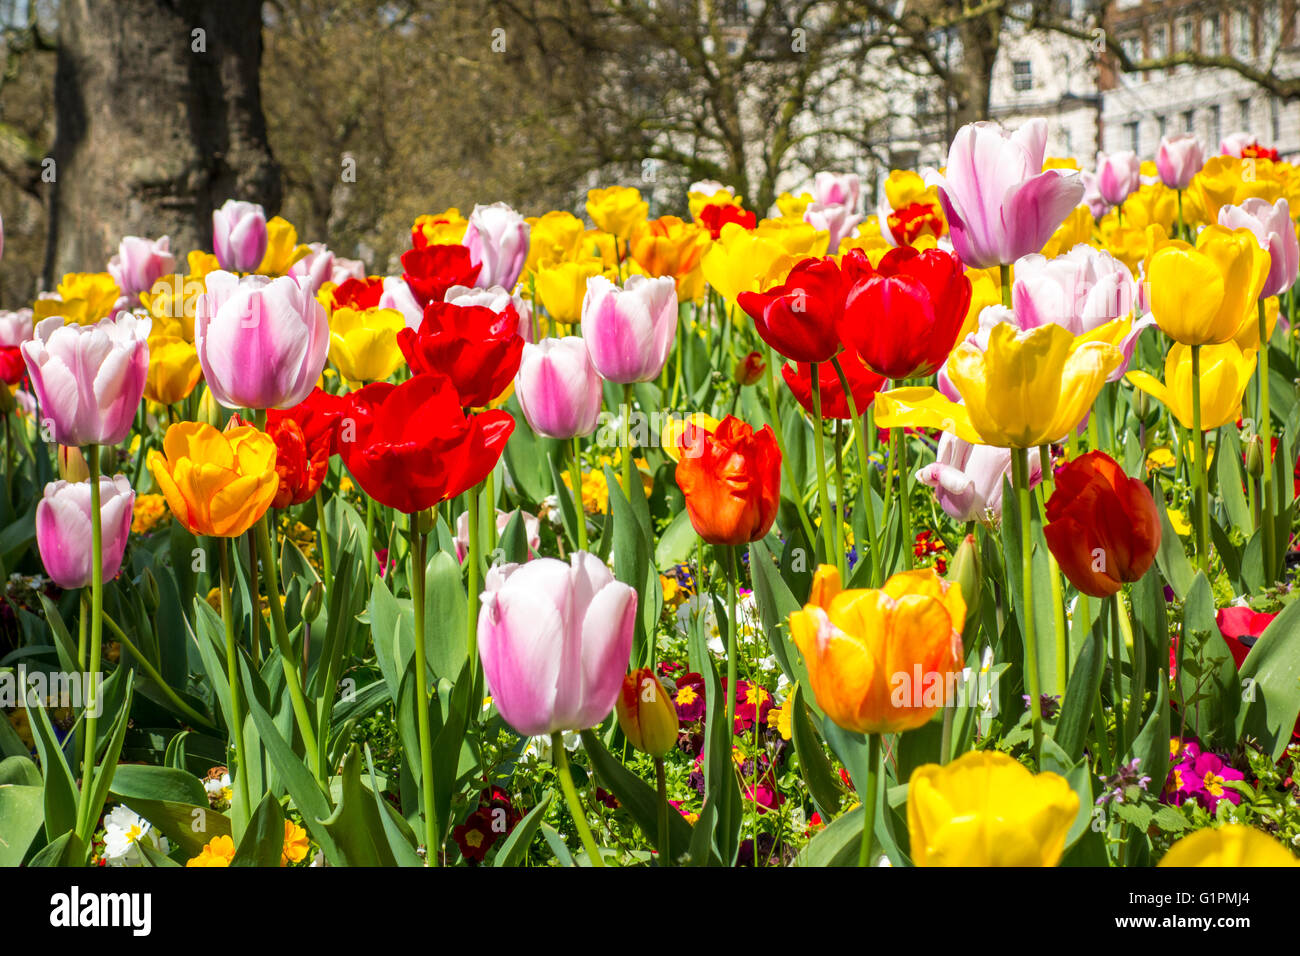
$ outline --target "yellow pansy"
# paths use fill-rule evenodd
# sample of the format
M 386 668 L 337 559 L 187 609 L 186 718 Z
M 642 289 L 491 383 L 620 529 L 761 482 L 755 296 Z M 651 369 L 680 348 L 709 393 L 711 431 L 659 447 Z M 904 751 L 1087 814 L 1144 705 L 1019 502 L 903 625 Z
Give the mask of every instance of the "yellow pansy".
M 912 860 L 917 867 L 950 866 L 990 867 L 994 866 L 1049 867 L 1058 865 L 1064 852 L 1067 835 L 1079 811 L 1079 798 L 1062 776 L 1048 772 L 1035 774 L 1005 753 L 973 750 L 945 766 L 926 764 L 913 771 L 908 784 L 907 810 Z
M 1243 352 L 1235 342 L 1230 342 L 1202 347 L 1200 355 L 1201 427 L 1206 432 L 1233 421 L 1239 416 L 1243 393 L 1253 374 L 1256 362 L 1255 350 Z M 1166 355 L 1163 383 L 1145 371 L 1131 370 L 1125 376 L 1135 387 L 1152 396 L 1166 406 L 1184 428 L 1193 428 L 1192 381 L 1192 347 L 1175 342 Z
M 1222 827 L 1202 829 L 1182 838 L 1173 844 L 1159 862 L 1158 867 L 1205 867 L 1226 868 L 1249 867 L 1300 867 L 1300 860 L 1280 842 L 1255 828 L 1240 824 L 1228 824 Z
M 270 276 L 284 276 L 293 264 L 311 252 L 307 245 L 298 243 L 297 231 L 293 225 L 280 216 L 276 216 L 267 221 L 267 245 L 263 258 L 256 271 L 259 274 Z
M 647 202 L 642 199 L 638 189 L 630 187 L 613 186 L 605 188 L 589 190 L 585 210 L 598 228 L 619 238 L 626 239 L 635 225 L 647 218 L 649 207 Z
M 33 322 L 38 323 L 49 316 L 62 316 L 67 324 L 90 325 L 113 314 L 115 304 L 122 294 L 110 273 L 66 273 L 56 287 L 56 295 L 39 297 L 33 304 Z
M 341 307 L 334 310 L 329 319 L 330 331 L 329 358 L 345 379 L 354 382 L 372 382 L 388 379 L 402 363 L 403 357 L 397 343 L 397 333 L 406 327 L 402 313 L 394 309 L 369 309 L 363 310 Z
M 1174 340 L 1190 346 L 1226 342 L 1234 338 L 1243 321 L 1255 321 L 1256 304 L 1268 273 L 1270 257 L 1247 228 L 1232 230 L 1215 224 L 1201 231 L 1195 247 L 1180 241 L 1170 241 L 1152 255 L 1147 274 L 1150 287 L 1151 311 L 1159 327 Z

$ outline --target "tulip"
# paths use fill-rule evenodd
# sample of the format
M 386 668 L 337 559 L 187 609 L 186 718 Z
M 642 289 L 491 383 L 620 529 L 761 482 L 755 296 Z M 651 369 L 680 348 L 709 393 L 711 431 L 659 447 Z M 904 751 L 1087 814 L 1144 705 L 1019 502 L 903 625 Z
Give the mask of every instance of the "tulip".
M 1108 597 L 1118 592 L 1124 582 L 1138 581 L 1152 565 L 1161 540 L 1160 518 L 1150 491 L 1140 480 L 1127 477 L 1119 464 L 1101 451 L 1092 451 L 1062 466 L 1055 474 L 1054 490 L 1046 506 L 1045 538 L 1062 571 L 1080 592 L 1095 597 Z
M 148 464 L 175 517 L 192 533 L 218 537 L 237 537 L 250 529 L 270 507 L 277 493 L 279 481 L 275 468 L 276 444 L 271 437 L 249 425 L 237 426 L 224 433 L 205 423 L 181 422 L 171 426 L 164 436 L 162 453 L 154 450 L 149 453 Z
M 63 589 L 87 587 L 93 581 L 93 561 L 91 513 L 91 487 L 88 481 L 72 483 L 58 479 L 47 484 L 36 510 L 36 538 L 42 562 L 48 575 Z M 128 479 L 120 474 L 111 478 L 104 476 L 99 477 L 103 580 L 108 581 L 116 577 L 120 571 L 132 521 L 135 493 Z
M 149 360 L 144 395 L 148 400 L 164 405 L 171 405 L 184 400 L 196 386 L 202 373 L 196 347 L 177 335 L 152 335 L 149 341 Z
M 435 244 L 413 248 L 402 254 L 401 261 L 404 271 L 402 277 L 418 305 L 423 308 L 432 302 L 443 302 L 448 289 L 458 285 L 475 286 L 482 266 L 472 260 L 470 251 L 461 244 Z
M 277 410 L 274 420 L 268 412 L 266 432 L 274 441 L 276 450 L 275 471 L 280 481 L 271 507 L 282 508 L 304 503 L 312 498 L 319 489 L 328 471 L 331 448 L 330 434 L 316 435 L 315 440 L 310 443 L 301 423 L 288 412 Z
M 362 311 L 343 308 L 334 311 L 329 320 L 330 335 L 329 358 L 346 381 L 369 382 L 386 379 L 401 365 L 403 357 L 397 342 L 398 332 L 408 330 L 402 313 L 394 309 L 369 309 Z
M 520 515 L 523 522 L 527 546 L 530 557 L 535 556 L 540 546 L 540 522 L 537 517 L 519 509 L 509 512 L 498 510 L 496 511 L 495 525 L 498 536 L 502 535 L 516 514 Z M 457 560 L 463 562 L 469 551 L 469 511 L 462 511 L 457 519 L 455 545 Z
M 213 212 L 213 241 L 214 251 L 222 269 L 234 272 L 252 272 L 259 266 L 266 252 L 268 241 L 267 220 L 263 207 L 257 204 L 229 199 L 221 207 Z
M 337 260 L 334 254 L 322 243 L 311 243 L 307 245 L 309 251 L 290 266 L 286 274 L 293 278 L 309 278 L 311 291 L 314 296 L 327 281 L 334 281 L 336 269 L 341 260 Z
M 949 432 L 943 432 L 939 440 L 935 462 L 918 470 L 915 475 L 916 479 L 934 490 L 936 499 L 944 512 L 958 522 L 977 520 L 991 523 L 1002 516 L 1003 481 L 1011 476 L 1012 457 L 1009 449 L 969 443 Z M 1042 480 L 1038 449 L 1029 449 L 1030 487 Z
M 480 306 L 488 308 L 499 314 L 503 314 L 508 306 L 513 306 L 518 318 L 518 332 L 526 342 L 532 341 L 533 310 L 530 302 L 498 285 L 483 289 L 460 286 L 453 286 L 446 291 L 444 301 L 450 305 L 463 306 Z M 418 329 L 422 316 L 411 327 Z
M 351 426 L 349 435 L 340 427 L 339 451 L 350 472 L 365 493 L 381 503 L 412 515 L 473 488 L 496 466 L 515 422 L 507 411 L 493 410 L 466 417 L 462 409 L 462 399 L 451 380 L 444 375 L 419 374 L 397 386 L 379 381 L 348 394 L 341 422 Z
M 1256 355 L 1254 351 L 1243 352 L 1234 341 L 1201 348 L 1201 430 L 1209 431 L 1234 421 L 1240 416 L 1242 397 L 1255 368 Z M 1163 383 L 1145 371 L 1135 370 L 1126 374 L 1130 382 L 1165 405 L 1184 428 L 1194 428 L 1194 413 L 1192 397 L 1192 347 L 1175 343 L 1166 355 Z
M 1147 273 L 1151 291 L 1151 310 L 1159 327 L 1176 341 L 1190 346 L 1228 342 L 1244 322 L 1254 320 L 1254 310 L 1269 274 L 1269 257 L 1250 230 L 1211 226 L 1201 231 L 1195 248 L 1184 242 L 1172 241 L 1162 246 L 1152 255 Z
M 865 217 L 847 205 L 814 202 L 804 210 L 804 221 L 815 229 L 829 234 L 827 253 L 834 255 L 838 250 L 841 242 L 850 236 Z
M 84 456 L 78 447 L 72 446 L 59 445 L 57 455 L 57 465 L 59 477 L 67 482 L 86 482 L 89 478 L 89 470 Z
M 874 271 L 861 253 L 854 253 L 858 278 L 848 292 L 837 331 L 847 347 L 855 350 L 866 365 L 880 375 L 896 380 L 932 374 L 946 360 L 964 324 L 972 292 L 958 259 L 950 253 L 935 249 L 919 252 L 911 247 L 900 247 L 885 254 Z
M 1156 163 L 1162 183 L 1170 189 L 1181 190 L 1187 189 L 1196 173 L 1201 169 L 1205 161 L 1204 148 L 1195 134 L 1185 133 L 1179 135 L 1162 137 L 1156 154 Z
M 34 337 L 20 346 L 44 417 L 50 423 L 53 441 L 66 445 L 115 445 L 127 438 L 145 387 L 149 362 L 148 336 L 152 322 L 122 311 L 115 319 L 105 319 L 91 326 L 66 325 L 60 317 L 47 318 L 36 325 Z
M 732 381 L 741 386 L 749 386 L 757 384 L 762 379 L 767 367 L 762 354 L 757 351 L 750 351 L 733 365 Z
M 1079 798 L 1064 778 L 1052 772 L 1035 774 L 1011 757 L 996 751 L 971 751 L 945 766 L 927 764 L 913 770 L 908 787 L 907 812 L 912 861 L 917 866 L 1027 866 L 1044 867 L 1057 866 L 1064 852 L 1066 839 L 1079 811 Z
M 528 257 L 530 228 L 522 216 L 505 203 L 498 202 L 490 205 L 476 205 L 469 219 L 463 242 L 470 254 L 471 262 L 481 267 L 476 282 L 478 288 L 497 286 L 513 290 Z
M 844 300 L 840 269 L 834 258 L 803 259 L 791 269 L 784 282 L 763 292 L 743 291 L 738 294 L 737 303 L 754 321 L 760 337 L 778 353 L 797 362 L 812 363 L 828 362 L 841 349 L 837 328 L 842 312 Z
M 867 368 L 854 353 L 843 353 L 838 360 L 852 391 L 853 409 L 861 416 L 871 404 L 877 392 L 888 384 L 886 379 Z M 852 419 L 851 412 L 839 374 L 833 363 L 822 363 L 817 366 L 822 418 L 846 420 Z M 808 415 L 815 415 L 815 406 L 812 400 L 812 365 L 805 363 L 787 364 L 782 367 L 782 375 L 795 398 Z
M 658 680 L 650 668 L 639 668 L 624 677 L 621 690 L 616 703 L 616 711 L 620 728 L 633 747 L 654 757 L 663 757 L 677 744 L 679 721 L 675 704 Z
M 749 231 L 737 224 L 729 224 L 722 227 L 719 240 L 713 244 L 703 258 L 702 267 L 706 281 L 724 300 L 735 302 L 743 291 L 761 292 L 782 281 L 802 256 L 796 257 L 771 233 L 763 234 Z
M 1272 161 L 1264 158 L 1245 159 L 1222 155 L 1209 158 L 1194 178 L 1185 198 L 1190 198 L 1197 208 L 1202 222 L 1215 223 L 1222 205 L 1239 205 L 1249 198 L 1260 198 L 1272 204 L 1285 193 L 1285 182 Z
M 681 454 L 675 470 L 676 481 L 684 494 L 690 521 L 701 538 L 713 545 L 738 545 L 762 539 L 772 527 L 779 503 L 781 456 L 771 427 L 766 425 L 758 432 L 732 416 L 726 416 L 713 431 L 698 428 L 686 430 L 681 439 Z
M 707 413 L 696 412 L 682 417 L 669 416 L 664 423 L 660 435 L 660 441 L 666 455 L 675 462 L 679 462 L 685 446 L 694 441 L 696 433 L 715 432 L 720 421 Z
M 820 170 L 814 177 L 813 191 L 814 201 L 824 205 L 842 205 L 853 211 L 858 208 L 860 189 L 860 177 L 856 174 L 839 174 Z
M 448 376 L 459 392 L 463 408 L 484 407 L 504 392 L 519 369 L 524 342 L 518 331 L 518 315 L 510 305 L 501 314 L 482 306 L 460 306 L 442 302 L 432 302 L 426 307 L 423 321 L 418 332 L 405 327 L 396 334 L 397 344 L 411 369 L 416 374 L 439 373 Z
M 1046 121 L 1033 118 L 1012 134 L 989 122 L 969 124 L 958 131 L 949 152 L 945 175 L 932 174 L 930 183 L 937 186 L 955 252 L 968 267 L 979 268 L 1011 264 L 1024 255 L 1038 252 L 1082 199 L 1084 187 L 1075 173 L 1043 168 L 1047 131 Z
M 582 332 L 592 363 L 605 380 L 622 384 L 651 381 L 659 375 L 672 349 L 677 328 L 678 302 L 673 280 L 665 277 L 649 279 L 635 275 L 629 277 L 621 290 L 602 275 L 590 279 L 582 306 Z
M 39 322 L 52 316 L 61 316 L 67 324 L 92 325 L 100 320 L 115 315 L 125 303 L 119 304 L 122 297 L 121 292 L 110 273 L 66 273 L 58 284 L 55 293 L 40 293 L 33 304 L 34 320 Z
M 581 319 L 589 280 L 602 274 L 602 262 L 595 258 L 543 265 L 536 274 L 536 296 L 550 318 L 557 322 L 569 324 L 576 323 Z
M 1133 151 L 1120 151 L 1109 155 L 1101 152 L 1097 153 L 1097 188 L 1104 201 L 1112 206 L 1120 206 L 1129 195 L 1137 190 L 1141 184 L 1140 173 L 1140 161 Z
M 399 277 L 386 277 L 383 281 L 379 297 L 374 305 L 381 309 L 394 309 L 402 313 L 406 326 L 413 329 L 418 329 L 423 319 L 423 308 L 417 301 L 410 287 L 405 280 Z M 449 288 L 465 288 L 459 285 Z
M 1157 867 L 1212 867 L 1220 869 L 1247 867 L 1264 867 L 1285 868 L 1300 867 L 1300 861 L 1283 843 L 1254 827 L 1230 822 L 1222 827 L 1210 827 L 1198 830 L 1176 841 L 1160 860 Z
M 630 187 L 612 186 L 606 188 L 589 190 L 586 205 L 586 211 L 598 229 L 622 239 L 628 238 L 636 225 L 647 218 L 649 204 L 642 200 L 638 190 Z
M 670 276 L 677 280 L 679 292 L 683 282 L 699 265 L 704 252 L 710 247 L 709 235 L 702 227 L 673 216 L 666 216 L 637 224 L 632 232 L 628 247 L 630 257 L 652 277 Z
M 570 260 L 579 254 L 586 227 L 580 218 L 567 211 L 550 211 L 542 216 L 528 219 L 530 227 L 530 242 L 529 255 L 525 267 L 526 273 L 535 273 L 544 262 L 557 263 Z
M 330 330 L 323 306 L 311 296 L 310 279 L 284 277 L 271 279 L 261 276 L 239 277 L 219 270 L 206 276 L 206 291 L 196 307 L 195 342 L 205 379 L 218 403 L 228 408 L 285 408 L 300 403 L 313 388 L 323 369 L 330 343 Z
M 967 614 L 961 593 L 929 569 L 894 574 L 881 589 L 842 589 L 839 571 L 831 565 L 821 565 L 815 574 L 810 602 L 789 617 L 790 633 L 808 665 L 808 681 L 819 706 L 835 724 L 850 732 L 867 734 L 898 733 L 924 726 L 946 703 L 963 664 L 961 632 Z
M 723 203 L 714 203 L 705 206 L 700 210 L 697 220 L 708 232 L 711 239 L 716 240 L 720 237 L 723 227 L 730 223 L 734 223 L 746 230 L 754 230 L 757 226 L 757 217 L 755 213 L 733 204 Z
M 267 244 L 265 252 L 255 271 L 259 274 L 272 277 L 276 277 L 288 275 L 294 263 L 310 253 L 310 247 L 298 243 L 297 231 L 291 223 L 278 215 L 267 221 Z
M 16 347 L 29 340 L 33 337 L 33 311 L 29 307 L 17 310 L 0 310 L 0 347 Z
M 552 558 L 540 558 L 521 565 L 497 566 L 488 571 L 478 622 L 478 645 L 488 689 L 502 718 L 521 735 L 534 736 L 595 727 L 614 709 L 629 662 L 637 608 L 635 589 L 614 579 L 612 572 L 596 556 L 580 551 L 571 555 L 569 564 Z
M 1241 158 L 1246 148 L 1256 143 L 1256 138 L 1250 133 L 1243 131 L 1237 131 L 1222 138 L 1220 142 L 1221 155 L 1230 156 L 1236 158 Z
M 1255 237 L 1261 247 L 1268 252 L 1269 269 L 1259 297 L 1266 298 L 1279 295 L 1291 288 L 1300 273 L 1300 246 L 1287 199 L 1282 198 L 1271 204 L 1260 198 L 1247 198 L 1238 206 L 1225 206 L 1220 209 L 1218 219 L 1220 225 L 1232 230 L 1248 229 Z
M 547 338 L 535 345 L 525 343 L 515 383 L 516 395 L 527 422 L 537 434 L 557 439 L 570 439 L 591 434 L 597 426 L 603 399 L 601 379 L 589 357 L 586 344 L 581 338 L 571 336 L 563 338 Z
M 155 240 L 132 236 L 122 238 L 118 253 L 108 262 L 108 270 L 123 295 L 135 300 L 141 292 L 149 292 L 156 281 L 174 272 L 175 258 L 169 250 L 169 237 L 165 236 Z

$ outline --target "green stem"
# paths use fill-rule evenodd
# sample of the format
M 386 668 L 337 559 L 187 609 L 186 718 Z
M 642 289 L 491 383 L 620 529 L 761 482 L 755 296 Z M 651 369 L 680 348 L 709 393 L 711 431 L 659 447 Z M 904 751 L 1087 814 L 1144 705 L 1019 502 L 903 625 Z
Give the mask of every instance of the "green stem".
M 835 476 L 837 500 L 839 507 L 839 521 L 837 527 L 841 543 L 837 553 L 837 564 L 842 581 L 847 581 L 847 539 L 850 529 L 848 524 L 845 504 L 848 500 L 845 490 L 845 482 L 843 462 L 843 447 L 842 424 L 841 420 L 835 420 L 833 433 L 834 439 Z
M 1000 264 L 999 268 L 1001 297 L 1003 306 L 1010 309 L 1012 304 L 1011 268 L 1009 264 Z
M 735 557 L 735 550 L 733 546 L 721 546 L 726 555 L 726 575 L 728 624 L 727 639 L 727 682 L 725 706 L 725 733 L 728 737 L 732 734 L 737 703 L 737 646 L 738 625 L 736 608 L 737 602 L 737 573 Z
M 623 492 L 631 503 L 631 494 L 633 467 L 633 456 L 631 442 L 631 422 L 633 395 L 633 386 L 629 384 L 624 384 L 624 400 L 622 428 L 622 468 Z
M 1196 510 L 1196 536 L 1198 565 L 1209 576 L 1208 515 L 1208 474 L 1205 461 L 1206 455 L 1201 409 L 1201 345 L 1192 345 L 1192 387 L 1193 425 L 1195 448 L 1194 494 Z
M 659 861 L 661 866 L 672 866 L 672 859 L 669 843 L 669 816 L 670 808 L 668 797 L 666 777 L 664 761 L 662 757 L 654 757 L 658 800 L 658 835 Z
M 366 537 L 366 560 L 365 564 L 368 578 L 373 578 L 376 571 L 376 559 L 374 543 L 374 526 L 376 507 L 375 500 L 367 495 L 366 502 L 366 519 L 365 523 Z
M 100 449 L 98 445 L 90 445 L 87 458 L 91 491 L 92 561 L 91 626 L 85 709 L 85 742 L 81 787 L 78 803 L 77 820 L 77 833 L 85 846 L 90 847 L 90 836 L 97 821 L 89 819 L 91 811 L 91 792 L 93 788 L 97 737 L 99 684 L 97 679 L 101 664 L 102 635 L 103 578 L 101 494 L 100 483 Z
M 1025 448 L 1012 448 L 1013 474 L 1019 506 L 1021 538 L 1022 599 L 1020 611 L 1023 621 L 1026 679 L 1029 692 L 1035 759 L 1041 754 L 1042 735 L 1042 707 L 1038 669 L 1033 586 L 1032 492 L 1029 486 L 1028 454 Z
M 859 554 L 860 561 L 864 550 L 868 553 L 871 570 L 871 576 L 868 587 L 878 587 L 880 583 L 880 571 L 879 550 L 877 546 L 874 509 L 871 497 L 871 467 L 866 445 L 866 434 L 870 426 L 867 412 L 860 419 L 850 384 L 837 356 L 831 360 L 839 376 L 853 425 L 860 472 L 860 479 L 866 526 L 867 540 L 861 543 Z
M 328 597 L 332 582 L 330 544 L 326 528 L 326 524 L 322 490 L 318 488 L 314 496 L 317 521 L 317 538 L 321 551 L 323 578 L 326 594 L 326 605 L 328 608 Z
M 580 439 L 575 436 L 572 441 L 572 456 L 570 464 L 570 474 L 571 488 L 574 501 L 578 549 L 584 551 L 588 550 L 588 542 L 585 513 L 582 492 L 582 477 L 580 459 Z
M 873 838 L 881 768 L 881 749 L 879 734 L 867 734 L 866 738 L 868 746 L 866 790 L 861 795 L 864 817 L 859 856 L 859 867 L 871 866 L 871 851 Z
M 1055 556 L 1049 551 L 1048 555 L 1052 600 L 1056 655 L 1055 665 L 1056 691 L 1063 701 L 1068 684 L 1070 659 L 1069 639 L 1066 622 L 1063 587 L 1059 565 Z M 1047 444 L 1039 446 L 1041 480 L 1040 488 L 1043 498 L 1043 513 L 1046 514 L 1046 503 L 1049 497 L 1049 489 L 1055 485 L 1051 464 L 1051 447 Z
M 939 765 L 945 765 L 949 762 L 950 756 L 953 725 L 956 702 L 950 699 L 944 708 L 939 757 Z
M 1110 632 L 1110 647 L 1112 662 L 1112 684 L 1113 706 L 1116 729 L 1116 747 L 1117 765 L 1127 751 L 1124 697 L 1122 682 L 1123 672 L 1122 639 L 1119 621 L 1118 599 L 1115 594 L 1104 599 L 1107 618 L 1107 625 Z
M 811 385 L 814 410 L 814 441 L 821 525 L 826 563 L 834 563 L 838 568 L 837 552 L 842 551 L 837 542 L 836 525 L 832 518 L 826 469 L 819 375 L 819 363 L 811 363 Z
M 225 632 L 227 667 L 227 677 L 231 698 L 231 733 L 237 760 L 235 780 L 239 788 L 245 814 L 252 814 L 252 807 L 248 781 L 248 765 L 251 757 L 245 745 L 242 693 L 238 662 L 238 646 L 235 633 L 235 623 L 232 602 L 232 586 L 229 555 L 229 538 L 218 538 L 220 573 L 220 595 L 221 611 Z
M 783 427 L 780 415 L 777 389 L 773 367 L 773 352 L 769 346 L 764 345 L 766 386 L 768 395 L 769 415 L 772 429 L 777 441 L 780 452 L 786 481 L 790 491 L 790 498 L 794 503 L 795 510 L 803 528 L 810 547 L 815 546 L 815 536 L 810 519 L 803 504 L 801 486 L 793 472 L 793 467 L 785 450 Z
M 1263 520 L 1263 543 L 1265 582 L 1272 583 L 1275 579 L 1274 559 L 1275 555 L 1274 493 L 1272 483 L 1272 433 L 1269 386 L 1269 345 L 1265 302 L 1261 298 L 1257 304 L 1257 310 L 1260 345 L 1258 354 L 1259 358 L 1259 433 L 1261 437 L 1264 467 L 1261 476 L 1262 499 L 1260 510 Z
M 593 867 L 603 867 L 604 863 L 588 824 L 581 802 L 573 781 L 563 741 L 563 733 L 556 732 L 551 735 L 553 760 L 570 813 L 573 818 L 581 840 Z
M 481 546 L 478 531 L 478 497 L 479 487 L 477 486 L 467 492 L 468 522 L 469 536 L 467 558 L 467 589 L 468 603 L 466 645 L 470 668 L 471 689 L 477 679 L 478 667 L 477 630 L 480 596 L 479 578 L 480 574 Z
M 908 460 L 908 448 L 906 430 L 901 428 L 891 429 L 891 444 L 897 434 L 897 443 L 899 474 L 899 500 L 901 507 L 901 527 L 903 546 L 903 556 L 906 570 L 912 570 L 915 564 L 914 541 L 912 531 L 911 502 L 910 498 L 911 476 Z M 896 380 L 895 387 L 900 387 L 905 383 Z
M 485 531 L 487 544 L 486 553 L 491 554 L 496 548 L 497 541 L 496 534 L 496 506 L 495 483 L 495 466 L 486 476 L 484 484 L 484 492 L 485 504 L 481 518 L 483 525 L 481 530 Z
M 433 779 L 433 748 L 427 691 L 427 676 L 425 622 L 425 572 L 426 536 L 418 530 L 418 517 L 412 514 L 409 527 L 412 564 L 411 583 L 414 617 L 414 664 L 419 690 L 417 698 L 417 721 L 421 766 L 421 792 L 425 821 L 425 857 L 427 865 L 438 866 L 440 850 Z

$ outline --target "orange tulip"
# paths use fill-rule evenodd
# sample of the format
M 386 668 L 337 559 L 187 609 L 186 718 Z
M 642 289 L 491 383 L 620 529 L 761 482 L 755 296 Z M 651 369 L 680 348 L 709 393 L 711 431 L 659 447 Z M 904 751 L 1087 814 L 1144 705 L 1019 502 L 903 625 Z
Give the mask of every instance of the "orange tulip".
M 151 451 L 148 464 L 175 517 L 193 533 L 221 537 L 235 537 L 247 531 L 270 507 L 277 491 L 276 445 L 271 437 L 249 425 L 235 427 L 224 433 L 205 423 L 181 422 L 169 427 L 163 441 L 163 453 Z
M 704 540 L 714 545 L 737 545 L 761 539 L 768 533 L 774 521 L 779 503 L 781 455 L 772 430 L 768 425 L 756 433 L 750 426 L 728 415 L 713 431 L 702 427 L 686 429 L 680 439 L 680 457 L 676 469 L 676 481 L 685 495 L 687 510 L 693 527 Z
M 959 588 L 944 581 L 931 569 L 900 573 L 889 578 L 881 589 L 842 590 L 837 568 L 822 564 L 815 574 L 809 605 L 790 616 L 790 631 L 808 666 L 809 682 L 818 704 L 830 719 L 846 730 L 863 734 L 898 733 L 924 726 L 939 709 L 948 704 L 963 662 L 961 631 L 967 611 Z

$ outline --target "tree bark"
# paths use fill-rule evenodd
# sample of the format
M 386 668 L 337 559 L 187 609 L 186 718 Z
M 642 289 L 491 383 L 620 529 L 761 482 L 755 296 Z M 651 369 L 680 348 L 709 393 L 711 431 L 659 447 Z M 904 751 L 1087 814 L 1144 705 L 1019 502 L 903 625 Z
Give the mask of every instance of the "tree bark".
M 1003 18 L 999 10 L 991 10 L 984 15 L 963 22 L 956 28 L 960 46 L 959 62 L 953 66 L 956 82 L 950 89 L 955 107 L 951 120 L 950 139 L 958 128 L 968 123 L 988 119 L 993 71 L 999 48 Z
M 193 248 L 211 249 L 211 213 L 229 197 L 262 203 L 271 214 L 279 209 L 282 192 L 281 173 L 268 144 L 259 80 L 262 47 L 261 0 L 66 0 L 60 6 L 60 32 L 55 84 L 56 128 L 45 280 L 47 289 L 65 272 L 103 270 L 123 235 L 170 236 L 172 248 L 180 257 Z

